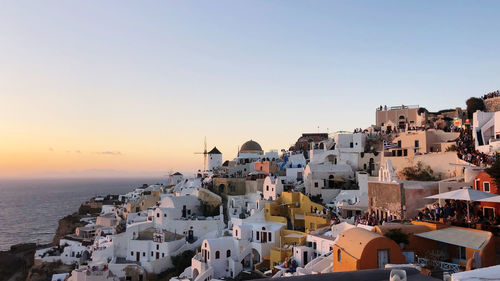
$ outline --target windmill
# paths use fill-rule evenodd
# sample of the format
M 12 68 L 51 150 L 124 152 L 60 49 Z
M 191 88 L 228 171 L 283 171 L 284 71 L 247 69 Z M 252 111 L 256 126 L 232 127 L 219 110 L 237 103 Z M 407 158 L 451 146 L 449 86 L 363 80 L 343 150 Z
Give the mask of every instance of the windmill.
M 202 152 L 194 152 L 194 154 L 203 154 L 204 156 L 203 171 L 206 171 L 207 155 L 208 155 L 207 150 L 207 145 L 206 138 L 205 136 L 204 143 L 204 151 Z

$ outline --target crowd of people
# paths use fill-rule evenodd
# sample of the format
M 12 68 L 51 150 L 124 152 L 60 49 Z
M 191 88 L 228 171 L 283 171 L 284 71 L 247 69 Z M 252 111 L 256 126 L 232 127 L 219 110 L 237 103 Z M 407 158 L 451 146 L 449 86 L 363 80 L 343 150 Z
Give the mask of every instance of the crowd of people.
M 372 213 L 365 212 L 364 214 L 355 216 L 354 220 L 354 224 L 356 225 L 360 224 L 365 225 L 374 226 L 378 224 L 379 224 L 376 215 L 374 211 L 370 212 Z
M 476 228 L 479 223 L 485 230 L 491 225 L 499 225 L 500 223 L 499 218 L 492 216 L 486 217 L 483 213 L 479 202 L 471 202 L 456 200 L 445 200 L 444 206 L 437 203 L 435 203 L 431 206 L 419 211 L 416 220 L 425 221 L 437 221 L 444 220 L 442 221 L 455 225 Z
M 475 149 L 475 147 L 471 129 L 460 129 L 460 134 L 456 142 L 456 149 L 458 157 L 463 160 L 472 164 L 479 166 L 491 165 L 495 161 L 494 156 L 483 153 Z
M 483 100 L 491 98 L 498 97 L 500 96 L 500 90 L 496 90 L 498 91 L 494 91 L 484 95 L 481 97 Z

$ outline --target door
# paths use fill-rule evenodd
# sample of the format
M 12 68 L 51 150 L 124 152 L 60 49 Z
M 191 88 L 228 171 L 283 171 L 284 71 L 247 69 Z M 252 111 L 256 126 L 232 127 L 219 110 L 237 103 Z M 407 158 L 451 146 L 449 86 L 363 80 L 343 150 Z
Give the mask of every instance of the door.
M 140 253 L 138 250 L 136 253 L 136 261 L 139 262 L 140 260 Z
M 261 232 L 261 243 L 266 243 L 267 241 L 267 233 L 265 232 Z
M 384 268 L 386 264 L 390 263 L 389 262 L 389 251 L 387 250 L 378 250 L 378 267 L 380 268 Z
M 308 252 L 304 251 L 303 254 L 303 261 L 304 267 L 308 262 Z
M 158 252 L 156 252 L 156 259 L 159 259 L 160 257 L 160 253 Z

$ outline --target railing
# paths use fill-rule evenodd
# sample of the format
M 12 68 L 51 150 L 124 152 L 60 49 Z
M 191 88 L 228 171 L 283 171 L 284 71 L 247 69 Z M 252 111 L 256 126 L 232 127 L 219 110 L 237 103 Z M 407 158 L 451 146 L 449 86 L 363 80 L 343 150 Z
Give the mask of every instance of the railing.
M 446 271 L 454 273 L 456 273 L 459 271 L 460 265 L 452 263 L 450 263 L 439 261 L 431 261 L 425 258 L 421 258 L 419 257 L 417 261 L 419 265 L 424 266 L 434 266 L 438 267 L 443 270 Z

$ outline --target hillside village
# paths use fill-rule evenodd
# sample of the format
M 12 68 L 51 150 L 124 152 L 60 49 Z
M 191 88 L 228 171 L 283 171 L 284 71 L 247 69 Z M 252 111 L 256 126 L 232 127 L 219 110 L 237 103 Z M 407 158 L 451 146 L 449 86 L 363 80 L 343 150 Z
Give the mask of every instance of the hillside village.
M 194 176 L 173 173 L 162 183 L 141 186 L 125 194 L 96 197 L 83 204 L 71 232 L 61 235 L 55 245 L 36 250 L 35 265 L 57 263 L 69 266 L 71 270 L 55 273 L 51 280 L 90 281 L 136 281 L 159 280 L 185 281 L 234 280 L 270 278 L 297 278 L 308 275 L 313 279 L 320 274 L 330 274 L 334 280 L 375 280 L 366 276 L 382 276 L 380 280 L 388 280 L 391 270 L 403 269 L 408 280 L 467 280 L 471 275 L 487 278 L 500 277 L 500 156 L 500 97 L 498 91 L 467 100 L 467 108 L 444 109 L 434 113 L 418 105 L 379 106 L 374 109 L 374 125 L 368 128 L 357 128 L 350 132 L 322 133 L 303 133 L 292 146 L 276 151 L 263 149 L 256 139 L 241 144 L 237 155 L 225 155 L 217 147 L 204 151 L 205 165 Z

